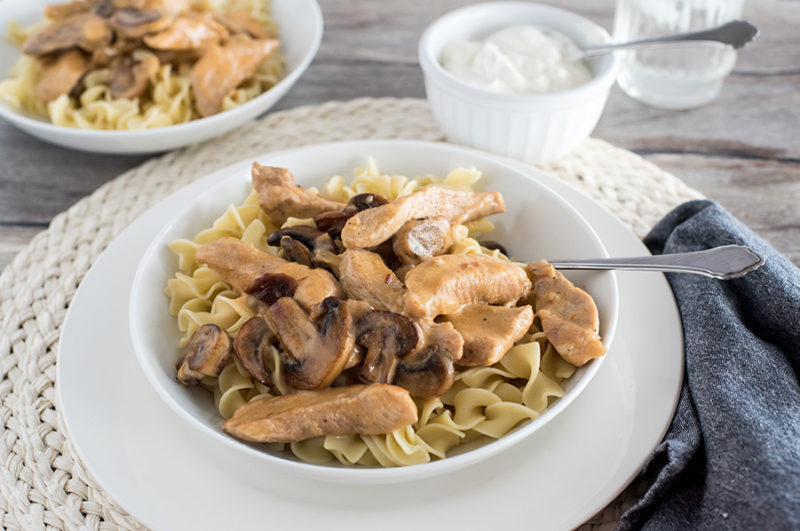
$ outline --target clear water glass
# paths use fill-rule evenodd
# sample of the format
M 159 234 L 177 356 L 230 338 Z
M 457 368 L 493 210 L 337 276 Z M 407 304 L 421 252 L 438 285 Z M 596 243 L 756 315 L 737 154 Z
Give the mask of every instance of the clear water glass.
M 646 104 L 666 109 L 685 109 L 702 105 L 715 99 L 719 93 L 724 80 L 734 67 L 736 60 L 736 51 L 731 47 L 717 43 L 686 42 L 662 48 L 650 48 L 622 51 L 621 67 L 617 80 L 621 88 L 630 96 Z M 708 29 L 741 17 L 744 0 L 617 0 L 614 25 L 614 41 L 621 42 Z

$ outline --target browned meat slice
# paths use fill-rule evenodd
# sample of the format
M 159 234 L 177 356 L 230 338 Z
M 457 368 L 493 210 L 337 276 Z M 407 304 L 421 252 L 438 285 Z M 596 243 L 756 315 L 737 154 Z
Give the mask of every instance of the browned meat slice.
M 227 28 L 233 34 L 245 33 L 256 39 L 275 38 L 261 23 L 246 12 L 242 11 L 235 11 L 216 15 L 217 21 Z
M 406 265 L 415 265 L 421 262 L 423 258 L 440 255 L 446 252 L 452 244 L 452 239 L 450 231 L 451 227 L 450 222 L 444 217 L 439 216 L 425 219 L 407 221 L 394 236 L 393 243 L 393 250 L 396 256 Z
M 240 293 L 247 293 L 257 280 L 267 274 L 281 274 L 293 278 L 297 283 L 293 296 L 303 308 L 314 316 L 319 315 L 321 301 L 328 297 L 344 297 L 344 293 L 336 280 L 328 271 L 321 269 L 311 269 L 300 264 L 289 262 L 259 250 L 252 246 L 237 239 L 228 237 L 204 245 L 197 249 L 196 259 L 199 264 L 206 264 L 218 273 Z
M 445 317 L 462 336 L 464 341 L 463 356 L 458 364 L 466 366 L 489 366 L 501 360 L 509 349 L 519 340 L 523 337 L 530 327 L 534 318 L 531 306 L 513 307 L 493 306 L 481 304 L 466 305 L 460 312 Z
M 45 17 L 51 20 L 60 20 L 79 13 L 88 12 L 91 7 L 91 3 L 85 0 L 76 0 L 71 2 L 60 4 L 53 4 L 45 6 L 44 11 Z
M 240 407 L 231 418 L 223 423 L 223 430 L 240 439 L 257 442 L 293 442 L 324 435 L 347 435 L 354 434 L 377 435 L 391 432 L 414 423 L 418 419 L 416 406 L 406 390 L 396 386 L 380 384 L 372 384 L 330 388 L 322 391 L 308 391 L 277 397 L 260 397 Z
M 581 366 L 593 359 L 604 355 L 606 350 L 598 333 L 599 323 L 597 307 L 589 294 L 575 286 L 544 259 L 527 265 L 534 281 L 533 291 L 536 316 L 541 320 L 543 332 L 559 353 L 566 361 L 576 366 Z
M 72 15 L 64 19 L 58 20 L 46 26 L 29 37 L 23 46 L 22 51 L 26 54 L 40 57 L 56 51 L 77 47 L 89 52 L 108 45 L 112 37 L 112 31 L 106 20 L 96 15 L 87 12 Z
M 118 98 L 133 99 L 138 97 L 146 90 L 151 79 L 155 76 L 161 64 L 155 55 L 145 52 L 140 52 L 135 55 L 123 58 L 113 70 L 110 85 L 111 98 Z
M 378 254 L 360 249 L 351 249 L 342 254 L 339 269 L 341 285 L 349 298 L 364 301 L 376 309 L 399 313 L 403 313 L 405 292 L 402 284 L 391 270 L 386 265 Z
M 166 29 L 172 24 L 180 13 L 188 10 L 191 5 L 191 0 L 133 0 L 126 2 L 114 2 L 110 9 L 110 22 L 120 37 L 131 39 L 138 39 L 150 33 L 155 33 Z
M 343 209 L 345 205 L 338 202 L 329 200 L 296 184 L 293 174 L 288 169 L 267 166 L 263 166 L 257 163 L 253 163 L 252 172 L 252 184 L 258 195 L 259 205 L 275 223 L 282 224 L 289 217 L 307 218 L 316 216 L 320 213 Z
M 253 76 L 259 64 L 278 47 L 279 41 L 272 39 L 256 39 L 231 41 L 224 45 L 212 45 L 208 47 L 201 57 L 193 67 L 191 73 L 191 81 L 198 113 L 204 117 L 218 113 L 222 107 L 223 99 L 233 91 L 239 84 Z
M 189 13 L 178 17 L 170 27 L 160 32 L 145 36 L 142 41 L 151 48 L 161 50 L 182 51 L 195 50 L 213 43 L 218 43 L 228 37 L 228 32 L 226 28 L 215 20 L 209 13 Z
M 392 237 L 409 220 L 441 216 L 455 224 L 467 222 L 505 211 L 505 206 L 502 196 L 499 192 L 489 193 L 478 193 L 466 191 L 457 191 L 436 187 L 431 187 L 397 199 L 386 205 L 362 211 L 351 217 L 344 226 L 341 235 L 343 244 L 348 248 L 372 248 Z
M 530 292 L 531 283 L 523 269 L 517 265 L 482 255 L 444 255 L 426 259 L 406 274 L 405 281 L 408 292 L 405 299 L 407 315 L 419 318 L 433 318 L 439 315 L 457 313 L 464 305 L 473 303 L 494 304 L 507 304 L 516 302 Z
M 42 64 L 42 75 L 36 87 L 36 97 L 47 102 L 52 101 L 62 94 L 68 94 L 80 80 L 89 67 L 89 63 L 84 54 L 79 50 L 73 48 L 52 59 L 44 60 Z

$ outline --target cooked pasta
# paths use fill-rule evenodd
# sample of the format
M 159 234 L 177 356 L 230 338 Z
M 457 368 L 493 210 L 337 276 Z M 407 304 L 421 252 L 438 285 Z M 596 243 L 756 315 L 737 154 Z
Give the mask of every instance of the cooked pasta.
M 42 76 L 41 60 L 22 54 L 9 73 L 9 78 L 0 82 L 0 100 L 14 108 L 49 120 L 55 125 L 84 129 L 113 130 L 142 130 L 179 124 L 200 118 L 196 106 L 190 78 L 191 65 L 187 62 L 179 65 L 168 62 L 162 64 L 151 78 L 147 88 L 140 96 L 132 99 L 112 97 L 110 85 L 111 68 L 99 68 L 89 71 L 83 78 L 79 94 L 62 94 L 48 102 L 37 97 L 37 86 Z M 243 82 L 222 100 L 221 111 L 229 110 L 246 103 L 275 85 L 282 77 L 285 63 L 283 55 L 279 49 L 270 54 L 259 64 L 253 77 Z M 237 11 L 248 13 L 273 35 L 278 35 L 278 28 L 270 14 L 269 0 L 205 0 L 194 3 L 195 8 L 210 12 Z M 7 40 L 20 47 L 33 32 L 44 27 L 41 23 L 27 29 L 13 22 L 8 29 Z M 145 53 L 138 50 L 132 54 Z
M 459 445 L 478 440 L 497 439 L 525 422 L 536 418 L 565 393 L 560 383 L 574 374 L 575 367 L 563 361 L 535 323 L 523 338 L 493 366 L 465 368 L 456 373 L 453 387 L 439 398 L 416 401 L 420 419 L 415 424 L 384 435 L 323 436 L 285 445 L 271 445 L 286 450 L 302 461 L 319 464 L 334 462 L 349 465 L 390 467 L 418 464 L 444 458 Z M 201 232 L 192 240 L 176 240 L 169 247 L 177 256 L 180 271 L 169 281 L 166 290 L 170 303 L 170 314 L 175 315 L 185 343 L 200 325 L 211 322 L 233 334 L 252 314 L 244 300 L 212 270 L 195 262 L 195 251 L 200 245 L 227 236 L 241 239 L 273 254 L 279 250 L 266 244 L 266 237 L 276 228 L 259 206 L 254 192 L 240 206 L 232 206 L 206 230 Z M 332 177 L 321 190 L 327 198 L 344 201 L 359 193 L 379 193 L 391 200 L 429 186 L 471 190 L 482 176 L 476 169 L 457 168 L 442 179 L 429 175 L 412 179 L 405 176 L 382 174 L 372 159 L 365 168 L 356 168 L 354 178 L 349 183 L 341 176 Z M 271 358 L 275 387 L 270 388 L 254 381 L 235 359 L 230 360 L 218 378 L 205 378 L 204 385 L 213 392 L 215 403 L 221 415 L 228 419 L 240 405 L 266 394 L 278 395 L 292 391 L 281 378 L 277 350 Z M 488 221 L 482 220 L 470 226 L 457 225 L 452 228 L 453 244 L 450 253 L 483 254 L 508 260 L 501 252 L 483 248 L 473 236 L 493 228 Z M 285 225 L 312 223 L 308 220 L 290 218 Z

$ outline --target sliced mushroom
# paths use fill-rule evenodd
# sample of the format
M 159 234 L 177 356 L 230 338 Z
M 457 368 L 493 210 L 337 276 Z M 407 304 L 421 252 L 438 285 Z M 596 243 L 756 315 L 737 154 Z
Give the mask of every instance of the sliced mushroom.
M 222 13 L 215 16 L 216 20 L 226 28 L 233 34 L 245 33 L 250 35 L 251 37 L 259 39 L 274 38 L 275 36 L 270 33 L 261 23 L 245 11 L 236 11 L 234 12 Z
M 330 385 L 342 371 L 351 354 L 354 344 L 353 323 L 348 306 L 334 296 L 323 300 L 323 312 L 317 325 L 292 298 L 284 297 L 268 308 L 264 314 L 271 329 L 275 331 L 282 346 L 286 358 L 283 363 L 287 383 L 297 389 L 321 389 Z
M 22 48 L 23 53 L 34 56 L 39 57 L 61 50 L 77 47 L 89 52 L 108 45 L 112 37 L 112 31 L 105 19 L 91 13 L 85 12 L 75 14 L 49 24 L 29 37 Z
M 377 435 L 387 433 L 415 423 L 418 419 L 416 406 L 406 390 L 395 386 L 378 384 L 330 388 L 322 391 L 304 391 L 277 397 L 265 396 L 256 399 L 238 408 L 233 417 L 223 423 L 223 430 L 239 439 L 256 442 L 293 442 L 324 435 Z
M 320 313 L 322 301 L 328 297 L 344 297 L 344 291 L 331 273 L 323 269 L 312 269 L 297 263 L 289 262 L 257 249 L 253 246 L 235 238 L 227 237 L 201 246 L 197 250 L 195 257 L 198 264 L 206 264 L 220 275 L 240 293 L 248 293 L 255 288 L 256 280 L 268 273 L 276 273 L 286 275 L 298 282 L 293 296 L 301 306 L 315 316 Z
M 212 44 L 206 48 L 202 56 L 193 66 L 190 75 L 197 111 L 203 117 L 211 116 L 221 111 L 224 98 L 230 94 L 239 84 L 253 76 L 259 64 L 278 47 L 280 41 L 272 39 L 243 39 L 229 42 L 223 45 Z
M 354 195 L 341 210 L 324 212 L 314 217 L 314 221 L 318 229 L 329 233 L 333 237 L 339 238 L 342 229 L 349 218 L 358 212 L 364 210 L 387 204 L 388 200 L 380 194 L 368 193 Z
M 316 216 L 324 212 L 341 210 L 346 205 L 326 199 L 321 196 L 295 184 L 295 178 L 289 170 L 282 168 L 263 166 L 254 162 L 252 169 L 252 184 L 258 195 L 259 204 L 276 224 L 282 225 L 289 217 L 307 218 Z
M 243 368 L 255 379 L 261 383 L 268 386 L 273 385 L 272 374 L 269 365 L 270 348 L 277 342 L 277 336 L 269 327 L 267 321 L 261 316 L 255 316 L 244 323 L 238 332 L 235 341 L 235 354 Z
M 349 298 L 364 301 L 376 309 L 399 313 L 403 313 L 405 292 L 403 285 L 386 265 L 378 254 L 360 249 L 351 249 L 342 254 L 339 267 L 340 271 L 340 283 Z
M 453 360 L 449 352 L 438 344 L 432 344 L 423 348 L 410 356 L 397 366 L 393 383 L 408 390 L 411 396 L 419 399 L 436 397 L 442 395 L 452 386 L 454 379 L 454 365 Z
M 139 46 L 138 41 L 118 38 L 112 43 L 106 46 L 95 49 L 92 53 L 91 58 L 91 67 L 95 68 L 108 66 L 116 60 L 120 60 L 124 57 L 133 53 Z
M 83 52 L 77 49 L 71 49 L 51 59 L 42 60 L 42 75 L 36 87 L 36 97 L 47 102 L 54 100 L 62 94 L 68 94 L 79 82 L 90 66 Z
M 591 360 L 604 355 L 606 351 L 599 335 L 599 321 L 597 308 L 593 299 L 589 294 L 575 286 L 550 264 L 543 260 L 528 264 L 527 268 L 534 280 L 533 289 L 535 315 L 540 318 L 544 334 L 566 361 L 576 366 L 581 366 Z
M 483 255 L 443 255 L 426 259 L 407 273 L 405 280 L 408 293 L 405 298 L 406 314 L 415 318 L 433 318 L 439 315 L 457 313 L 464 304 L 474 303 L 495 304 L 505 304 L 514 303 L 530 293 L 531 283 L 523 269 L 515 264 Z
M 275 273 L 266 273 L 254 281 L 245 291 L 249 295 L 269 306 L 275 303 L 279 299 L 285 297 L 292 297 L 297 289 L 298 285 L 298 281 L 294 278 L 285 274 Z
M 192 0 L 134 0 L 126 5 L 118 7 L 112 6 L 114 10 L 109 10 L 110 22 L 120 37 L 132 39 L 138 39 L 150 33 L 156 33 L 169 27 L 175 20 L 178 14 L 188 10 L 191 6 Z
M 144 36 L 142 41 L 149 47 L 157 50 L 178 51 L 189 51 L 198 50 L 210 44 L 220 42 L 229 37 L 228 30 L 208 13 L 188 13 L 178 17 L 169 27 L 157 33 Z
M 160 65 L 159 59 L 153 54 L 139 51 L 133 55 L 123 58 L 113 70 L 110 85 L 111 98 L 135 99 L 145 92 L 151 79 L 155 76 L 159 69 Z
M 445 217 L 438 216 L 430 218 L 407 221 L 394 236 L 392 247 L 395 255 L 406 265 L 415 265 L 420 263 L 423 258 L 444 254 L 452 245 L 451 228 L 450 222 Z
M 318 265 L 332 267 L 332 256 L 336 252 L 330 236 L 312 226 L 298 225 L 284 228 L 270 235 L 267 239 L 269 245 L 280 245 L 284 252 L 284 256 L 288 260 L 304 264 L 310 267 Z
M 489 366 L 501 360 L 510 348 L 525 335 L 533 322 L 533 310 L 529 305 L 518 307 L 493 306 L 481 304 L 471 304 L 464 307 L 457 313 L 445 317 L 464 338 L 463 356 L 458 363 L 464 366 Z
M 364 382 L 392 383 L 397 365 L 403 359 L 422 345 L 422 332 L 418 325 L 408 318 L 396 313 L 384 311 L 374 310 L 361 317 L 356 323 L 356 342 L 367 350 L 359 376 Z
M 61 20 L 73 15 L 89 11 L 91 7 L 91 3 L 84 0 L 76 0 L 71 2 L 60 4 L 52 4 L 44 7 L 44 11 L 45 17 L 51 20 Z
M 216 324 L 205 324 L 197 329 L 183 348 L 179 359 L 176 365 L 177 377 L 180 382 L 188 385 L 198 383 L 206 376 L 218 376 L 224 367 L 232 351 L 232 340 L 226 331 L 221 329 Z
M 375 208 L 362 211 L 351 217 L 346 223 L 341 233 L 342 241 L 346 248 L 369 248 L 374 247 L 389 239 L 407 222 L 411 220 L 438 216 L 442 216 L 454 224 L 463 223 L 505 211 L 505 205 L 502 196 L 499 192 L 489 193 L 480 193 L 450 190 L 437 187 L 431 187 L 400 198 L 388 204 Z

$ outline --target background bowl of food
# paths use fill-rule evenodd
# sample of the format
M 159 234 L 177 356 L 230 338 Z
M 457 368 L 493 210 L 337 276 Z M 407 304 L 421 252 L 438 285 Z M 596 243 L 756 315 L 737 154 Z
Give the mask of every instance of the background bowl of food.
M 140 153 L 169 150 L 203 141 L 231 130 L 265 112 L 287 93 L 312 61 L 319 46 L 323 30 L 322 15 L 316 0 L 236 0 L 228 3 L 216 0 L 188 1 L 144 0 L 137 5 L 107 0 L 58 4 L 50 0 L 5 0 L 0 15 L 0 27 L 7 37 L 0 42 L 0 115 L 19 128 L 43 140 L 74 149 L 105 153 Z
M 501 2 L 474 5 L 453 11 L 434 21 L 423 34 L 419 46 L 419 61 L 424 73 L 426 92 L 436 119 L 450 141 L 483 149 L 529 162 L 542 163 L 568 153 L 590 134 L 599 120 L 619 66 L 619 60 L 611 54 L 585 61 L 571 61 L 575 47 L 610 42 L 610 36 L 602 27 L 583 17 L 558 8 L 525 2 Z
M 439 304 L 475 289 L 530 289 L 523 267 L 502 259 L 489 239 L 499 242 L 521 264 L 540 259 L 604 257 L 607 251 L 589 224 L 564 200 L 530 175 L 467 148 L 411 141 L 358 141 L 306 147 L 258 157 L 221 170 L 192 184 L 194 199 L 163 229 L 154 228 L 152 243 L 141 260 L 130 292 L 130 331 L 137 358 L 152 387 L 192 432 L 193 442 L 209 449 L 226 468 L 260 483 L 274 481 L 275 474 L 349 484 L 389 483 L 413 480 L 453 471 L 500 452 L 538 430 L 567 407 L 593 378 L 605 357 L 597 357 L 577 368 L 565 362 L 533 321 L 531 306 L 513 305 L 520 293 L 489 296 L 496 305 L 475 305 L 481 309 L 464 327 L 442 309 L 430 310 L 434 297 L 422 297 L 427 285 L 437 293 L 454 278 L 465 280 Z M 383 239 L 394 218 L 367 228 L 368 216 L 397 216 L 398 196 L 409 198 L 399 210 L 409 215 L 411 200 L 421 209 L 446 208 L 432 199 L 438 193 L 480 209 L 480 217 L 492 212 L 493 227 L 485 220 L 446 220 L 462 207 L 441 211 L 437 219 L 449 225 L 447 252 L 406 269 L 390 261 L 406 252 L 395 246 L 405 231 L 391 232 L 392 254 L 372 246 L 373 252 L 351 247 Z M 618 297 L 614 272 L 567 272 L 570 282 L 585 289 L 596 305 L 601 339 L 592 340 L 601 350 L 610 347 L 616 325 Z M 415 409 L 412 420 L 400 420 L 390 433 L 322 435 L 331 424 L 398 421 L 404 408 Z M 301 400 L 268 421 L 267 434 L 285 413 L 280 441 L 263 439 L 265 425 L 244 414 L 288 397 Z M 486 345 L 494 358 L 465 365 L 469 342 L 478 343 L 496 333 L 502 342 L 474 347 L 473 356 Z M 329 246 L 331 229 L 344 213 L 344 224 L 338 230 L 348 250 Z M 356 206 L 377 193 L 393 200 L 387 207 Z M 453 331 L 458 335 L 460 361 L 448 357 Z M 378 312 L 349 304 L 354 290 Z M 390 352 L 394 358 L 390 377 L 379 355 Z M 199 344 L 207 345 L 202 363 L 191 362 Z M 347 369 L 358 344 L 364 358 Z M 340 389 L 354 389 L 328 402 L 328 394 Z M 442 333 L 410 339 L 424 328 Z M 284 383 L 304 389 L 323 389 L 295 394 Z M 265 263 L 271 272 L 251 281 Z M 361 409 L 337 411 L 344 402 Z M 481 272 L 493 277 L 491 286 L 485 285 Z M 445 275 L 437 268 L 457 264 Z M 214 352 L 227 352 L 221 364 Z M 353 337 L 346 339 L 348 317 Z M 302 265 L 305 254 L 314 268 Z M 307 189 L 316 186 L 325 198 Z

